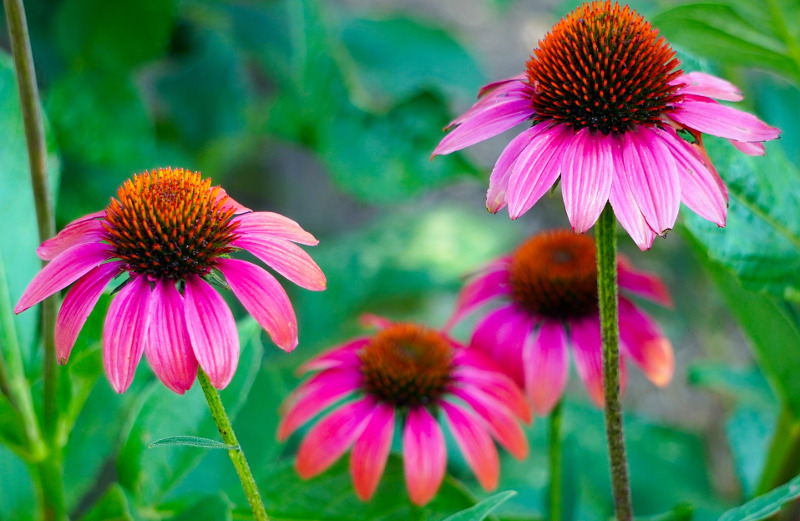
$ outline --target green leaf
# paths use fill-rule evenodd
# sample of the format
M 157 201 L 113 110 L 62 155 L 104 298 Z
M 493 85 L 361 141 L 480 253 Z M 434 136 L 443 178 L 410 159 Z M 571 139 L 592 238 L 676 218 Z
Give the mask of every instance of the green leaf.
M 159 506 L 159 513 L 166 513 L 163 517 L 158 518 L 167 521 L 232 521 L 232 506 L 230 500 L 219 494 L 204 496 L 198 496 L 182 497 L 171 501 L 163 505 Z M 252 515 L 249 511 L 248 514 Z
M 0 489 L 0 518 L 4 521 L 31 521 L 35 519 L 41 519 L 40 514 L 35 506 L 38 502 L 35 485 L 31 478 L 31 475 L 25 463 L 5 447 L 0 445 Z
M 501 504 L 518 493 L 515 491 L 504 491 L 483 500 L 479 503 L 467 509 L 448 517 L 445 521 L 482 521 L 490 514 Z
M 730 445 L 737 474 L 745 497 L 752 497 L 757 490 L 768 460 L 767 455 L 770 448 L 770 441 L 775 438 L 776 430 L 775 426 L 778 416 L 774 409 L 764 409 L 746 405 L 739 405 L 725 423 L 725 433 Z
M 103 496 L 84 516 L 80 518 L 80 521 L 135 521 L 129 510 L 127 499 L 121 487 L 115 482 L 106 492 Z
M 782 505 L 799 497 L 800 497 L 800 475 L 782 486 L 777 488 L 766 494 L 752 500 L 739 507 L 730 510 L 721 516 L 718 521 L 757 521 L 768 518 L 779 511 Z
M 667 512 L 650 516 L 636 516 L 635 521 L 690 521 L 693 519 L 694 509 L 691 504 L 681 503 L 676 506 L 671 510 Z
M 710 389 L 722 394 L 732 396 L 740 403 L 745 403 L 763 408 L 775 408 L 776 400 L 763 374 L 756 367 L 746 368 L 734 368 L 726 365 L 702 363 L 694 363 L 689 366 L 688 380 L 691 385 Z
M 239 449 L 239 445 L 229 445 L 225 443 L 210 439 L 194 436 L 172 436 L 160 439 L 148 445 L 150 449 L 159 447 L 178 446 L 187 446 L 208 449 L 214 449 L 235 450 Z

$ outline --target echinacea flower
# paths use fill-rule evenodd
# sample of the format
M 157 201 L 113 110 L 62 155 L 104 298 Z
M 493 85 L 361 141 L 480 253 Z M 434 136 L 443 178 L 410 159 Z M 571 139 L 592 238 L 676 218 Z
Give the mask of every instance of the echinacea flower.
M 292 242 L 314 246 L 318 241 L 295 222 L 276 213 L 253 212 L 232 200 L 221 187 L 214 187 L 197 172 L 166 168 L 133 176 L 122 185 L 105 210 L 79 218 L 36 250 L 40 258 L 51 261 L 33 279 L 14 308 L 17 314 L 72 284 L 57 315 L 55 340 L 58 362 L 66 363 L 79 332 L 107 285 L 122 274 L 128 277 L 115 289 L 105 321 L 103 339 L 104 368 L 114 390 L 124 392 L 130 385 L 143 352 L 156 375 L 170 389 L 181 395 L 193 385 L 199 363 L 215 387 L 224 388 L 233 376 L 239 359 L 239 338 L 232 313 L 220 294 L 209 284 L 223 275 L 230 289 L 281 349 L 291 351 L 297 344 L 297 325 L 293 307 L 281 285 L 264 269 L 248 261 L 229 258 L 233 252 L 244 249 L 293 282 L 312 291 L 325 289 L 325 277 L 310 256 Z
M 450 123 L 451 132 L 439 143 L 432 156 L 454 152 L 503 132 L 529 119 L 533 125 L 513 139 L 501 154 L 491 173 L 486 206 L 493 214 L 507 205 L 511 219 L 516 219 L 533 206 L 560 179 L 566 211 L 574 232 L 583 233 L 593 226 L 608 201 L 619 221 L 642 251 L 651 247 L 655 237 L 673 228 L 681 202 L 702 217 L 722 227 L 726 222 L 728 193 L 707 155 L 701 140 L 703 133 L 728 139 L 741 152 L 751 155 L 764 155 L 763 142 L 777 138 L 780 132 L 752 115 L 718 103 L 714 100 L 741 101 L 742 93 L 728 81 L 700 72 L 683 73 L 670 45 L 635 11 L 609 1 L 585 3 L 560 20 L 534 51 L 523 74 L 485 85 L 479 93 L 480 100 L 468 111 Z
M 396 422 L 402 426 L 402 444 L 405 479 L 411 501 L 420 506 L 433 499 L 443 479 L 447 458 L 444 435 L 439 424 L 446 418 L 456 443 L 482 486 L 489 491 L 497 486 L 499 474 L 498 454 L 491 437 L 518 459 L 525 458 L 528 450 L 527 441 L 517 419 L 530 420 L 528 408 L 521 390 L 478 352 L 459 345 L 440 331 L 412 323 L 393 323 L 377 317 L 369 318 L 382 329 L 374 335 L 352 340 L 309 361 L 300 370 L 317 373 L 294 391 L 285 405 L 285 414 L 279 426 L 278 437 L 283 440 L 322 411 L 334 407 L 307 432 L 297 453 L 296 468 L 301 477 L 310 478 L 326 470 L 352 446 L 350 469 L 358 498 L 366 501 L 374 494 L 389 455 Z
M 568 350 L 572 351 L 575 366 L 593 401 L 600 407 L 603 403 L 602 349 L 598 308 L 596 255 L 594 240 L 589 236 L 575 234 L 567 229 L 536 234 L 509 256 L 500 258 L 489 264 L 460 292 L 454 313 L 447 326 L 451 326 L 479 307 L 492 303 L 495 307 L 477 322 L 469 346 L 487 355 L 517 383 L 524 388 L 536 414 L 545 415 L 553 408 L 563 394 L 569 371 Z M 624 385 L 624 360 L 632 360 L 655 385 L 664 386 L 670 381 L 673 371 L 673 348 L 653 320 L 625 296 L 619 295 L 620 360 Z M 619 288 L 666 306 L 672 305 L 669 294 L 663 283 L 652 274 L 636 270 L 622 256 L 618 260 Z

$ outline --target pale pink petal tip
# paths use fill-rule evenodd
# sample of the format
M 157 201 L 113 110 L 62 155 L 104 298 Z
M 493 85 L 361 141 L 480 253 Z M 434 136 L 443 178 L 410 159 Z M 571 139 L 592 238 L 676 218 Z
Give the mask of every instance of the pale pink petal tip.
M 664 387 L 671 381 L 674 370 L 674 358 L 672 346 L 668 339 L 661 337 L 652 339 L 641 346 L 645 363 L 642 367 L 642 369 L 650 381 L 658 387 Z
M 446 447 L 443 434 L 435 419 L 422 407 L 416 407 L 409 411 L 403 435 L 403 453 L 405 480 L 410 499 L 415 504 L 420 506 L 429 502 L 436 494 L 443 480 L 446 468 Z

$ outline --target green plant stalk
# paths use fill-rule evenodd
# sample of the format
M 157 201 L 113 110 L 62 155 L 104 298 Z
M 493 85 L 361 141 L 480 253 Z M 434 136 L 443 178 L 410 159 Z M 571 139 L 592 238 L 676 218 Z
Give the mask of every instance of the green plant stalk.
M 202 368 L 198 368 L 198 377 L 210 409 L 212 416 L 225 443 L 236 448 L 228 451 L 229 455 L 238 475 L 256 521 L 269 521 L 263 502 L 244 454 L 240 447 L 229 419 L 226 413 L 218 392 L 213 386 Z
M 775 488 L 786 483 L 800 472 L 800 421 L 785 405 L 779 416 L 762 474 L 755 492 L 756 496 L 764 494 Z
M 549 511 L 549 521 L 561 521 L 562 479 L 562 463 L 561 430 L 562 404 L 560 400 L 549 414 L 549 432 L 548 436 L 549 452 L 549 487 L 548 491 Z
M 596 238 L 598 273 L 598 292 L 601 327 L 602 353 L 606 433 L 609 451 L 611 471 L 611 481 L 617 521 L 632 521 L 633 514 L 624 441 L 620 392 L 619 335 L 616 248 L 616 237 L 615 233 L 616 219 L 611 206 L 607 203 L 596 225 Z

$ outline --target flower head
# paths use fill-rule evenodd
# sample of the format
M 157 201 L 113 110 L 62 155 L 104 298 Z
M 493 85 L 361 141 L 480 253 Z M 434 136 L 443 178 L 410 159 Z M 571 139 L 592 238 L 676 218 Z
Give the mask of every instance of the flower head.
M 560 179 L 567 214 L 574 231 L 582 234 L 594 224 L 608 200 L 618 219 L 641 249 L 649 249 L 655 237 L 673 228 L 681 202 L 702 217 L 724 227 L 727 213 L 727 190 L 704 150 L 701 133 L 727 138 L 738 150 L 751 155 L 764 155 L 763 141 L 777 138 L 780 132 L 747 113 L 722 105 L 714 100 L 741 101 L 742 93 L 729 82 L 701 72 L 683 73 L 672 49 L 653 27 L 629 7 L 607 1 L 584 3 L 555 25 L 534 51 L 523 74 L 487 85 L 479 92 L 480 101 L 447 127 L 453 128 L 432 153 L 445 155 L 496 135 L 530 119 L 532 126 L 513 139 L 497 160 L 490 178 L 486 207 L 494 213 L 507 205 L 511 219 L 519 218 Z
M 396 422 L 401 422 L 405 479 L 411 501 L 419 505 L 427 503 L 436 493 L 444 476 L 447 457 L 444 438 L 439 421 L 446 418 L 456 443 L 483 487 L 489 491 L 497 486 L 499 471 L 498 455 L 492 437 L 519 460 L 527 456 L 527 441 L 517 419 L 531 420 L 523 394 L 515 384 L 477 351 L 465 349 L 440 331 L 410 323 L 393 323 L 377 317 L 369 318 L 382 328 L 374 335 L 355 339 L 320 355 L 303 366 L 302 371 L 316 373 L 291 395 L 284 407 L 285 413 L 278 430 L 278 438 L 284 439 L 323 410 L 333 405 L 333 409 L 309 430 L 299 448 L 296 467 L 301 477 L 310 478 L 324 471 L 352 446 L 350 469 L 357 495 L 367 501 L 376 489 L 388 458 Z
M 129 387 L 141 356 L 145 353 L 153 370 L 165 385 L 181 395 L 192 386 L 199 363 L 217 388 L 223 388 L 231 381 L 239 359 L 239 339 L 231 310 L 210 283 L 221 274 L 232 291 L 279 347 L 290 352 L 298 343 L 296 317 L 287 295 L 275 278 L 258 265 L 229 257 L 239 249 L 249 252 L 296 284 L 315 291 L 325 289 L 325 277 L 310 256 L 292 242 L 311 245 L 318 242 L 295 222 L 275 213 L 251 211 L 231 199 L 221 187 L 211 187 L 211 180 L 185 170 L 166 168 L 140 174 L 125 182 L 105 210 L 87 215 L 71 223 L 55 237 L 44 242 L 36 251 L 42 259 L 51 261 L 30 283 L 14 309 L 17 314 L 72 284 L 60 309 L 56 322 L 55 343 L 59 362 L 65 364 L 80 331 L 106 286 L 117 277 L 127 276 L 116 289 L 105 322 L 103 337 L 104 368 L 115 391 L 123 392 Z
M 577 371 L 594 402 L 600 406 L 603 402 L 600 324 L 598 309 L 596 253 L 593 239 L 585 235 L 576 235 L 567 229 L 536 234 L 509 256 L 498 259 L 486 266 L 476 278 L 465 286 L 459 295 L 455 312 L 448 325 L 452 325 L 480 306 L 491 302 L 498 306 L 480 319 L 471 338 L 470 347 L 487 355 L 526 391 L 536 414 L 546 415 L 560 399 L 567 381 L 569 366 L 567 351 L 571 348 Z M 619 297 L 619 321 L 621 345 L 621 361 L 632 360 L 655 385 L 665 386 L 671 378 L 673 370 L 672 347 L 653 320 L 624 296 Z M 663 283 L 652 274 L 636 271 L 625 258 L 618 258 L 619 288 L 665 305 L 671 305 L 671 299 Z

